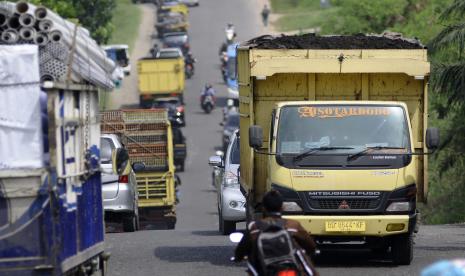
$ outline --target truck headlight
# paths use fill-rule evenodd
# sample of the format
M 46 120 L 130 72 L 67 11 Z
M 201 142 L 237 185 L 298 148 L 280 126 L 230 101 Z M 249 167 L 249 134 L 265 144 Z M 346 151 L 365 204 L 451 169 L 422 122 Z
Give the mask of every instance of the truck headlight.
M 411 203 L 409 202 L 393 202 L 387 207 L 386 211 L 389 212 L 406 212 L 411 210 Z
M 302 212 L 303 210 L 298 204 L 298 203 L 290 201 L 285 201 L 282 206 L 283 212 Z

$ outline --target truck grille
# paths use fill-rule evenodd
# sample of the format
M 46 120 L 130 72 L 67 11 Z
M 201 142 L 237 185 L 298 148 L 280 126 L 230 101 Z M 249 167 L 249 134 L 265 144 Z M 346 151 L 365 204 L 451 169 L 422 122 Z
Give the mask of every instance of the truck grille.
M 349 209 L 356 210 L 362 210 L 377 209 L 381 201 L 380 198 L 366 198 L 362 199 L 358 198 L 345 198 L 319 199 L 315 199 L 309 198 L 309 202 L 312 209 L 327 210 Z

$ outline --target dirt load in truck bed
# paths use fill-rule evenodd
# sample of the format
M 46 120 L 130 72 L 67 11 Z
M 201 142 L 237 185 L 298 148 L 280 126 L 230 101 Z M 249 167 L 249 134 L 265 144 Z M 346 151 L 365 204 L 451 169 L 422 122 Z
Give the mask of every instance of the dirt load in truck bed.
M 414 39 L 405 39 L 400 34 L 392 33 L 381 35 L 366 35 L 362 34 L 343 36 L 320 36 L 313 34 L 308 34 L 288 36 L 284 35 L 273 37 L 275 36 L 265 35 L 250 40 L 241 46 L 262 49 L 421 49 L 425 48 L 420 42 Z

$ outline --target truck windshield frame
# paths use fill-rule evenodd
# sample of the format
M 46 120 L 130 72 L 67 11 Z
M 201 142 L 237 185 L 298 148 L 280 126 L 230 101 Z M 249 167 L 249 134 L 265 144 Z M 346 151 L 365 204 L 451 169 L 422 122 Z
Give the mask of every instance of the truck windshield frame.
M 290 168 L 314 167 L 327 168 L 356 168 L 360 169 L 369 167 L 384 168 L 398 168 L 408 165 L 411 161 L 411 143 L 410 126 L 408 122 L 408 116 L 404 107 L 400 105 L 335 104 L 291 105 L 282 107 L 279 112 L 276 135 L 276 160 L 280 165 Z M 356 155 L 357 158 L 349 158 Z

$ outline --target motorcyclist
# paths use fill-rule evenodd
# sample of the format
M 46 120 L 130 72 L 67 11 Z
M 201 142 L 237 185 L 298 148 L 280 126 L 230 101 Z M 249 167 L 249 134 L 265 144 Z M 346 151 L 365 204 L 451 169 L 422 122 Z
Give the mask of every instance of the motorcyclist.
M 232 23 L 228 23 L 226 28 L 225 29 L 226 40 L 228 44 L 232 43 L 234 39 L 236 36 L 235 28 L 233 24 Z
M 310 266 L 313 275 L 317 276 L 318 272 L 314 268 L 310 260 L 309 256 L 315 253 L 316 245 L 313 239 L 310 235 L 301 225 L 298 221 L 287 219 L 282 219 L 281 214 L 283 202 L 283 199 L 279 191 L 271 190 L 264 195 L 262 202 L 264 209 L 264 216 L 261 220 L 251 222 L 247 227 L 247 232 L 238 245 L 235 251 L 235 261 L 240 261 L 247 257 L 250 263 L 257 271 L 259 275 L 268 275 L 265 271 L 261 271 L 261 261 L 258 257 L 257 239 L 261 231 L 259 225 L 264 224 L 277 223 L 279 220 L 284 221 L 284 228 L 288 231 L 295 243 L 295 245 L 301 249 L 305 250 L 306 255 L 306 264 Z M 298 274 L 301 275 L 308 275 L 306 274 Z
M 271 11 L 266 4 L 265 4 L 262 10 L 261 14 L 263 23 L 265 27 L 268 25 L 268 21 L 269 15 Z
M 235 28 L 234 24 L 230 23 L 228 23 L 225 29 L 226 32 L 231 31 L 234 33 L 235 33 Z
M 212 96 L 213 100 L 215 100 L 215 95 L 216 93 L 213 87 L 210 83 L 207 83 L 201 93 L 201 105 L 203 105 L 206 96 Z
M 193 66 L 193 65 L 196 61 L 196 60 L 193 56 L 191 52 L 188 52 L 188 53 L 185 58 L 185 64 L 188 65 L 188 64 Z
M 150 49 L 150 53 L 153 59 L 154 58 L 155 58 L 158 52 L 159 52 L 159 48 L 158 44 L 154 44 L 152 48 Z

